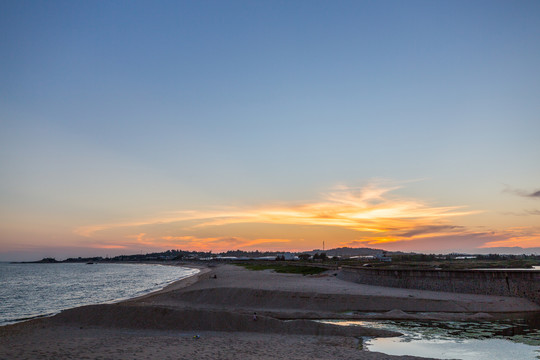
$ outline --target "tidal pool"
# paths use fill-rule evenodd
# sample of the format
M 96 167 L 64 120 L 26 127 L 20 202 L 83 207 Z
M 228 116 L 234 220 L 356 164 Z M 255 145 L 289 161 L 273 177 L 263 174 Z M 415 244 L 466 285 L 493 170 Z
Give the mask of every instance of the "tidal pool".
M 407 320 L 331 321 L 335 324 L 351 326 L 364 326 L 397 331 L 403 333 L 402 337 L 386 338 L 362 338 L 361 347 L 365 350 L 374 351 L 392 355 L 407 355 L 429 357 L 441 359 L 484 360 L 505 359 L 518 360 L 540 360 L 540 316 L 533 316 L 527 318 L 492 321 L 471 322 L 467 321 L 413 321 Z

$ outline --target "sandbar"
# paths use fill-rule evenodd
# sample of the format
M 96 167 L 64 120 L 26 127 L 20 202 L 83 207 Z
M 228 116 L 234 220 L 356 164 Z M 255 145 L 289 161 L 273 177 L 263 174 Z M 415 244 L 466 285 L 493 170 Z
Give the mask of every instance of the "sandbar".
M 0 327 L 0 359 L 151 359 L 365 359 L 420 359 L 412 356 L 392 356 L 361 349 L 362 338 L 396 336 L 400 334 L 383 330 L 357 326 L 349 327 L 320 323 L 313 319 L 424 319 L 475 320 L 488 319 L 507 313 L 540 311 L 540 306 L 522 298 L 448 293 L 382 287 L 358 284 L 339 279 L 335 270 L 318 275 L 279 274 L 270 270 L 252 271 L 233 265 L 219 265 L 215 267 L 202 267 L 198 274 L 179 281 L 157 292 L 115 304 L 93 305 L 66 310 L 56 316 Z

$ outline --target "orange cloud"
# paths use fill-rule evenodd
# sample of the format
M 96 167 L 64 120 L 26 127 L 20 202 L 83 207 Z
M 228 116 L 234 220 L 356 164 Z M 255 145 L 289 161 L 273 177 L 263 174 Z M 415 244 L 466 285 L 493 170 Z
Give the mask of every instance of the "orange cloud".
M 123 245 L 101 244 L 99 244 L 91 246 L 92 248 L 101 249 L 123 249 L 128 247 L 124 245 Z
M 262 223 L 305 225 L 334 226 L 346 228 L 362 232 L 374 233 L 390 231 L 398 229 L 405 230 L 433 224 L 445 218 L 474 214 L 474 211 L 458 211 L 461 207 L 431 207 L 417 200 L 388 197 L 384 197 L 385 193 L 397 188 L 388 188 L 384 189 L 371 186 L 363 189 L 357 190 L 342 187 L 339 191 L 332 192 L 326 196 L 326 201 L 308 204 L 260 208 L 240 211 L 218 212 L 214 213 L 200 214 L 199 219 L 203 221 L 194 227 L 219 226 L 229 224 L 253 222 Z
M 476 213 L 472 211 L 462 211 L 460 207 L 432 207 L 418 200 L 393 197 L 387 194 L 398 187 L 379 187 L 371 185 L 361 189 L 354 189 L 342 187 L 328 194 L 324 201 L 297 205 L 268 206 L 255 208 L 226 208 L 216 211 L 183 211 L 149 219 L 132 222 L 82 227 L 75 230 L 77 234 L 89 237 L 99 232 L 121 228 L 128 228 L 175 223 L 190 222 L 195 224 L 183 226 L 184 230 L 196 231 L 199 229 L 233 224 L 260 223 L 290 225 L 309 225 L 339 227 L 370 234 L 383 233 L 392 233 L 401 238 L 407 238 L 405 234 L 420 228 L 425 229 L 431 229 L 437 232 L 437 227 L 446 227 L 444 220 L 452 217 L 468 215 Z
M 274 248 L 301 249 L 317 247 L 323 239 L 337 246 L 362 246 L 383 245 L 394 248 L 425 249 L 448 248 L 448 249 L 508 246 L 539 247 L 540 232 L 529 229 L 513 228 L 504 230 L 488 231 L 481 227 L 474 229 L 452 224 L 452 218 L 480 213 L 455 206 L 433 206 L 424 201 L 394 195 L 399 186 L 382 186 L 378 184 L 372 184 L 362 188 L 339 187 L 326 194 L 318 201 L 293 204 L 277 204 L 254 207 L 217 207 L 204 211 L 181 211 L 165 213 L 134 221 L 105 224 L 98 224 L 76 228 L 75 233 L 94 239 L 101 239 L 102 244 L 116 238 L 113 246 L 131 248 L 176 248 L 219 251 L 234 249 Z
M 212 251 L 224 251 L 232 249 L 242 249 L 246 250 L 255 247 L 266 247 L 287 244 L 292 241 L 288 239 L 262 238 L 248 239 L 237 237 L 209 237 L 187 236 L 163 236 L 151 237 L 144 233 L 128 236 L 126 237 L 136 239 L 136 243 L 130 243 L 129 247 L 144 245 L 156 248 L 181 248 L 185 250 Z
M 502 247 L 539 247 L 540 245 L 540 230 L 528 227 L 517 227 L 508 229 L 497 234 L 499 238 L 498 240 L 486 242 L 481 248 Z

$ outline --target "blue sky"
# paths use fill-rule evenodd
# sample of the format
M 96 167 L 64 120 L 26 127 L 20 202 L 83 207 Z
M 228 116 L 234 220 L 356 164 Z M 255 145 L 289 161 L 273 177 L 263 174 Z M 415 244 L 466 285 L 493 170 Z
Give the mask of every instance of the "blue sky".
M 392 200 L 414 199 L 428 207 L 458 207 L 472 213 L 454 218 L 451 223 L 463 231 L 456 234 L 434 234 L 429 246 L 417 239 L 387 239 L 391 246 L 408 250 L 473 250 L 486 244 L 540 247 L 539 198 L 526 195 L 540 189 L 539 143 L 540 121 L 540 4 L 536 1 L 227 1 L 115 2 L 5 1 L 0 5 L 0 163 L 2 167 L 0 253 L 38 252 L 63 255 L 68 253 L 102 251 L 99 246 L 116 246 L 119 252 L 158 250 L 164 246 L 163 237 L 195 236 L 198 241 L 176 245 L 207 248 L 206 238 L 243 239 L 230 247 L 268 238 L 266 230 L 246 231 L 257 224 L 244 224 L 244 229 L 213 228 L 212 234 L 197 234 L 180 222 L 172 229 L 155 230 L 152 240 L 139 244 L 125 241 L 149 230 L 123 227 L 123 231 L 80 236 L 79 228 L 107 224 L 142 223 L 181 211 L 213 212 L 217 208 L 252 209 L 318 203 L 333 189 L 392 188 Z M 277 242 L 268 241 L 268 248 L 303 249 L 319 245 L 309 232 L 291 239 L 282 231 Z M 341 235 L 328 235 L 336 245 L 353 241 L 381 248 L 364 233 Z M 495 236 L 469 248 L 451 239 L 491 233 Z M 295 234 L 304 224 L 293 224 L 287 219 L 274 222 L 274 227 L 295 226 Z M 228 247 L 226 239 L 216 249 Z

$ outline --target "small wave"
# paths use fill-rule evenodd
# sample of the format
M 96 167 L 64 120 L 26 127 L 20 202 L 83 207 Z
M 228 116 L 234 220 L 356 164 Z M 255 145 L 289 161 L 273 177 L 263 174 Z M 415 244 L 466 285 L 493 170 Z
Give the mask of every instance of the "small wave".
M 114 303 L 141 296 L 160 290 L 173 283 L 182 279 L 196 274 L 199 270 L 174 266 L 135 264 L 102 264 L 98 267 L 89 268 L 84 264 L 0 264 L 0 281 L 3 285 L 0 289 L 0 326 L 54 315 L 63 310 L 86 305 Z

